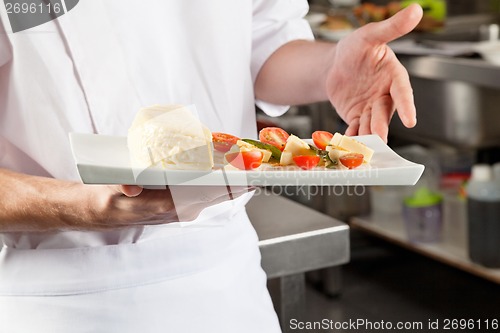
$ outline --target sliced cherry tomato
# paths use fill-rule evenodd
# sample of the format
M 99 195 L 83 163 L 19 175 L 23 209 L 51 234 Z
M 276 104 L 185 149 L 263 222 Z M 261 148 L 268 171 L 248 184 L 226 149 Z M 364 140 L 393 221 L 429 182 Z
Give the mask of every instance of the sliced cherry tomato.
M 312 139 L 316 147 L 322 150 L 325 150 L 327 146 L 330 142 L 333 137 L 333 134 L 329 132 L 325 131 L 316 131 L 312 133 Z
M 216 150 L 221 152 L 225 152 L 229 151 L 231 147 L 235 144 L 236 144 L 239 139 L 239 138 L 233 135 L 224 133 L 217 132 L 213 132 L 215 133 L 212 133 L 212 138 L 215 151 Z
M 283 151 L 284 148 L 289 135 L 286 131 L 280 128 L 276 127 L 266 127 L 259 132 L 259 140 L 264 143 L 272 145 Z
M 251 170 L 257 168 L 262 164 L 263 154 L 261 151 L 257 150 L 250 150 L 252 151 L 237 152 L 225 153 L 225 157 L 228 162 L 235 167 L 242 170 Z
M 348 154 L 341 156 L 339 159 L 342 164 L 348 168 L 351 169 L 355 168 L 359 166 L 363 163 L 364 158 L 363 154 L 357 153 L 348 153 Z
M 302 169 L 307 170 L 311 169 L 316 166 L 317 166 L 320 160 L 320 157 L 316 155 L 301 155 L 297 156 L 294 156 L 293 159 L 296 165 Z

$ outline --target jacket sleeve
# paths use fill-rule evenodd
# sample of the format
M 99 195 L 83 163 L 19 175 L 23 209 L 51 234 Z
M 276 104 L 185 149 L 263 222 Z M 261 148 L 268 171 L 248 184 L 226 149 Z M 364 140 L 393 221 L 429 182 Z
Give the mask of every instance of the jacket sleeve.
M 283 45 L 294 40 L 314 40 L 313 34 L 308 23 L 304 18 L 308 11 L 308 4 L 306 0 L 253 0 L 252 46 L 252 55 L 251 66 L 252 78 L 254 83 L 261 68 L 270 55 Z M 277 116 L 281 115 L 287 111 L 289 106 L 274 105 L 258 100 L 256 102 L 259 107 L 270 116 Z

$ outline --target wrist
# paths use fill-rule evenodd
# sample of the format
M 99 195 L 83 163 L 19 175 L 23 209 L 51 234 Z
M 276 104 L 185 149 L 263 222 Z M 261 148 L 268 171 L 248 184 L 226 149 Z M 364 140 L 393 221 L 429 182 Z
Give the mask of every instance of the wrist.
M 328 90 L 332 80 L 335 80 L 335 76 L 332 74 L 335 70 L 336 60 L 335 62 L 337 50 L 337 44 L 329 43 L 329 48 L 326 48 L 324 57 L 323 62 L 323 66 L 324 70 L 320 79 L 321 89 L 324 95 L 324 100 L 331 100 L 331 92 Z
M 96 209 L 96 202 L 94 192 L 92 186 L 74 182 L 64 182 L 54 189 L 50 196 L 46 198 L 46 205 L 53 208 L 53 212 L 52 216 L 53 222 L 48 224 L 50 224 L 59 230 L 70 230 L 87 229 L 89 224 L 98 216 Z

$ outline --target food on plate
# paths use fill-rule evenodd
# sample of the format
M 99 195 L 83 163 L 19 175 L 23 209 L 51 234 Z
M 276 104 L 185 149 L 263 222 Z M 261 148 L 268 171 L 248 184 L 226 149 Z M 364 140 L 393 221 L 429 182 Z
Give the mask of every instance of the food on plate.
M 230 165 L 241 170 L 253 170 L 259 168 L 264 164 L 273 167 L 294 166 L 304 170 L 310 170 L 317 167 L 326 168 L 345 168 L 352 169 L 370 161 L 374 151 L 352 138 L 338 133 L 333 134 L 326 131 L 315 131 L 312 135 L 313 145 L 278 127 L 266 127 L 259 132 L 259 140 L 238 137 L 228 133 L 212 132 L 195 117 L 189 108 L 181 105 L 154 105 L 140 110 L 136 116 L 128 133 L 127 142 L 131 158 L 132 166 L 143 168 L 154 166 L 167 169 L 186 170 L 211 170 L 214 166 L 214 152 L 218 164 Z
M 369 163 L 373 155 L 373 150 L 353 138 L 337 133 L 333 134 L 326 131 L 315 131 L 312 135 L 314 146 L 296 136 L 276 127 L 270 127 L 261 130 L 259 137 L 267 142 L 244 138 L 237 141 L 225 156 L 227 162 L 238 169 L 247 170 L 252 170 L 262 165 L 267 164 L 273 166 L 296 166 L 304 170 L 309 170 L 315 167 L 345 169 L 354 169 L 365 163 Z
M 442 0 L 403 0 L 401 1 L 390 1 L 385 4 L 375 4 L 371 2 L 365 2 L 351 9 L 344 8 L 342 9 L 333 9 L 319 25 L 317 24 L 313 26 L 320 35 L 326 38 L 329 36 L 344 36 L 339 33 L 348 33 L 361 26 L 374 22 L 380 22 L 393 16 L 404 8 L 414 3 L 419 3 L 424 10 L 424 14 L 420 22 L 414 30 L 422 32 L 432 32 L 440 29 L 445 25 L 446 17 L 446 1 Z
M 212 138 L 214 149 L 221 152 L 225 152 L 229 151 L 234 144 L 236 144 L 239 139 L 239 138 L 233 135 L 219 132 L 213 132 L 212 134 Z
M 136 116 L 128 132 L 127 142 L 133 167 L 144 168 L 152 166 L 157 166 L 167 169 L 200 170 L 211 170 L 213 166 L 212 137 L 211 131 L 195 117 L 188 107 L 180 105 L 154 105 L 140 110 Z
M 345 15 L 329 15 L 326 19 L 320 26 L 321 29 L 325 29 L 333 31 L 337 31 L 352 30 L 355 28 L 353 25 Z
M 389 3 L 386 6 L 388 14 L 389 17 L 393 16 L 402 9 L 403 9 L 403 6 L 401 2 L 397 1 L 393 1 Z
M 287 140 L 289 136 L 287 132 L 280 128 L 276 127 L 267 127 L 262 129 L 259 133 L 259 140 L 264 143 L 272 145 L 276 147 L 281 151 L 283 151 Z
M 272 153 L 270 150 L 263 148 L 257 146 L 246 141 L 249 139 L 244 139 L 246 140 L 238 140 L 236 144 L 237 148 L 235 149 L 242 152 L 249 151 L 258 151 L 262 153 L 262 162 L 269 162 L 270 158 L 272 157 Z
M 294 164 L 294 157 L 299 156 L 316 155 L 314 151 L 311 148 L 309 144 L 294 135 L 290 135 L 287 140 L 284 147 L 280 161 L 280 165 L 289 165 Z
M 385 5 L 376 5 L 372 3 L 367 2 L 360 5 L 353 9 L 354 14 L 362 24 L 373 22 L 378 22 L 388 18 L 394 15 L 402 9 L 403 5 L 398 1 L 393 1 Z
M 297 155 L 299 156 L 294 156 L 293 159 L 294 163 L 300 168 L 304 170 L 308 170 L 313 168 L 317 166 L 320 160 L 320 156 L 316 155 Z
M 404 0 L 402 1 L 392 1 L 384 5 L 378 5 L 368 2 L 363 3 L 353 9 L 353 13 L 362 26 L 363 25 L 372 22 L 378 22 L 384 20 L 393 16 L 402 9 L 414 3 L 419 3 L 425 11 L 421 21 L 415 29 L 415 31 L 433 31 L 444 26 L 446 15 L 446 1 L 442 0 Z
M 361 22 L 365 23 L 374 22 L 378 22 L 383 20 L 388 17 L 388 8 L 385 6 L 379 6 L 372 3 L 364 3 L 354 9 L 354 13 L 358 18 Z
M 225 157 L 228 162 L 235 167 L 242 170 L 252 170 L 258 168 L 262 163 L 263 157 L 263 153 L 258 150 L 250 150 L 246 151 L 241 151 L 229 152 L 225 154 Z
M 292 135 L 289 136 L 287 140 L 283 151 L 284 153 L 288 152 L 292 154 L 294 156 L 303 155 L 307 155 L 311 150 L 310 145 L 303 140 L 292 134 Z
M 304 18 L 309 24 L 312 28 L 315 28 L 325 21 L 327 14 L 320 12 L 312 12 L 310 11 Z
M 349 169 L 351 169 L 355 168 L 359 166 L 363 163 L 364 159 L 364 155 L 363 154 L 348 152 L 350 153 L 344 154 L 339 158 L 339 162 L 343 165 Z
M 326 148 L 329 144 L 333 136 L 333 134 L 329 132 L 325 131 L 316 131 L 312 133 L 312 139 L 314 143 L 315 146 L 320 149 L 325 150 Z
M 344 155 L 348 153 L 357 153 L 363 155 L 364 162 L 369 163 L 373 155 L 374 151 L 362 143 L 348 136 L 339 133 L 335 133 L 332 138 L 329 145 L 326 149 L 329 153 L 330 159 L 338 159 Z
M 404 7 L 400 1 L 392 1 L 385 5 L 377 5 L 370 2 L 366 2 L 355 7 L 351 10 L 346 9 L 334 11 L 328 15 L 324 21 L 319 25 L 320 29 L 335 31 L 347 31 L 356 29 L 356 28 L 371 22 L 378 22 L 388 18 L 394 15 Z
M 272 157 L 277 160 L 279 161 L 281 157 L 282 153 L 278 148 L 272 145 L 258 141 L 259 140 L 247 139 L 246 139 L 241 140 L 256 147 L 260 149 L 266 150 L 270 152 Z

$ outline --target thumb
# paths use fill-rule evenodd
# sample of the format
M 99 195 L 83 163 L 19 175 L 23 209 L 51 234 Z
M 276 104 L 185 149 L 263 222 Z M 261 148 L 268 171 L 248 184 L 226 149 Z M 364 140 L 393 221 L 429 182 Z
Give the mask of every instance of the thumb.
M 143 188 L 138 186 L 132 185 L 120 185 L 119 187 L 119 191 L 123 193 L 125 196 L 130 197 L 135 197 L 142 193 L 143 189 Z
M 412 4 L 388 19 L 383 21 L 367 25 L 359 29 L 359 34 L 368 41 L 375 44 L 385 44 L 405 35 L 412 31 L 418 24 L 422 18 L 423 14 L 423 10 L 421 6 L 417 4 Z

